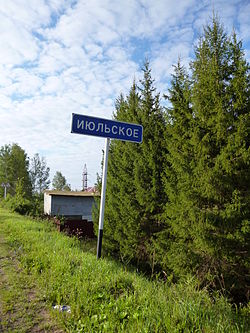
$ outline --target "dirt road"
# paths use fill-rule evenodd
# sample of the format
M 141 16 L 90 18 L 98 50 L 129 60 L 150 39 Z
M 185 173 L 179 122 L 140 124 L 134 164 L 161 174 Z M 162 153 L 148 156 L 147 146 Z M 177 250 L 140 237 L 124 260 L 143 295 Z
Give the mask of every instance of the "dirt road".
M 30 276 L 21 269 L 17 256 L 15 253 L 7 243 L 3 234 L 0 237 L 0 333 L 5 333 L 9 332 L 14 333 L 22 333 L 26 332 L 37 333 L 45 332 L 62 333 L 64 331 L 57 327 L 55 322 L 55 318 L 52 318 L 42 298 L 38 288 L 32 280 Z

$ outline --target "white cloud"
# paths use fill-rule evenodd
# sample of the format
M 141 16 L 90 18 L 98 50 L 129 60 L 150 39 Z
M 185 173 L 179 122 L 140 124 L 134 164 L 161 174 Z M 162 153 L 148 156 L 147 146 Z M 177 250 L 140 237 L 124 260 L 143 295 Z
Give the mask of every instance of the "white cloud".
M 9 18 L 13 18 L 13 20 L 17 25 L 26 27 L 28 29 L 39 26 L 42 24 L 48 24 L 50 20 L 50 13 L 49 9 L 44 0 L 29 0 L 25 1 L 25 3 L 21 0 L 11 0 L 6 2 L 1 7 L 0 13 Z
M 128 91 L 134 78 L 140 78 L 139 67 L 147 54 L 151 62 L 152 73 L 156 80 L 157 87 L 165 93 L 173 66 L 177 61 L 179 55 L 187 67 L 192 55 L 192 50 L 194 41 L 214 9 L 222 18 L 230 33 L 234 23 L 243 38 L 249 40 L 248 5 L 246 1 L 223 0 L 213 1 L 181 0 L 175 3 L 171 0 L 123 0 L 119 1 L 107 0 L 93 0 L 89 1 L 79 0 L 32 0 L 8 0 L 0 8 L 0 138 L 1 144 L 16 142 L 20 144 L 30 156 L 37 152 L 46 157 L 47 163 L 51 168 L 51 179 L 57 169 L 61 171 L 74 188 L 80 188 L 83 165 L 87 164 L 91 185 L 96 181 L 96 172 L 100 172 L 100 165 L 104 140 L 99 138 L 79 136 L 70 133 L 71 113 L 80 113 L 109 118 L 113 113 L 115 100 L 120 93 Z M 246 51 L 249 56 L 249 47 Z
M 39 48 L 35 39 L 29 33 L 24 27 L 20 26 L 16 26 L 14 21 L 12 19 L 5 17 L 0 12 L 0 27 L 1 35 L 0 39 L 1 41 L 0 64 L 8 64 L 12 65 L 13 63 L 17 63 L 25 61 L 31 61 L 36 59 Z
M 246 45 L 250 46 L 250 30 L 249 17 L 250 7 L 250 3 L 245 3 L 244 6 L 241 7 L 239 11 L 238 19 L 240 26 L 240 38 L 244 41 L 245 45 Z M 248 59 L 250 62 L 249 50 L 248 48 L 248 50 L 246 53 Z
M 38 40 L 32 35 L 32 31 L 42 25 L 47 25 L 50 20 L 50 11 L 44 1 L 38 0 L 30 0 L 25 3 L 22 1 L 16 1 L 12 0 L 10 1 L 5 1 L 3 5 L 0 8 L 0 28 L 1 34 L 0 38 L 1 44 L 0 63 L 5 64 L 11 64 L 20 63 L 26 61 L 34 61 L 38 55 L 39 49 Z
M 42 84 L 42 81 L 40 77 L 39 77 L 31 71 L 26 70 L 22 68 L 16 68 L 12 70 L 11 74 L 11 78 L 12 82 L 7 86 L 1 90 L 4 92 L 8 95 L 16 95 L 20 97 L 23 96 L 29 96 L 34 95 L 38 91 Z
M 0 124 L 2 123 L 3 124 L 5 119 L 4 115 L 5 115 L 6 110 L 9 110 L 12 104 L 11 99 L 4 94 L 0 94 L 0 103 L 2 110 L 3 108 L 2 113 L 3 118 L 2 122 L 0 122 Z M 1 121 L 1 117 L 0 119 Z

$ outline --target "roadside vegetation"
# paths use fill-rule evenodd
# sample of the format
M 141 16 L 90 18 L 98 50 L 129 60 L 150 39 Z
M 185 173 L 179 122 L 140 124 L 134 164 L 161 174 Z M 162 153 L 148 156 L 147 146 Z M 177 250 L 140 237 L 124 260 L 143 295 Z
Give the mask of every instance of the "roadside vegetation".
M 117 98 L 113 116 L 115 120 L 141 124 L 143 128 L 143 143 L 136 144 L 115 140 L 111 140 L 107 182 L 103 246 L 105 260 L 95 261 L 95 248 L 84 249 L 79 241 L 56 233 L 52 225 L 1 211 L 0 228 L 9 246 L 14 250 L 22 269 L 39 289 L 45 303 L 50 308 L 54 305 L 70 305 L 71 313 L 58 313 L 58 319 L 68 332 L 248 332 L 247 313 L 249 316 L 249 267 L 250 203 L 250 67 L 245 57 L 242 43 L 234 31 L 229 35 L 218 18 L 214 15 L 194 48 L 194 57 L 187 68 L 182 64 L 181 59 L 176 59 L 170 84 L 163 93 L 157 91 L 148 59 L 143 65 L 141 81 L 135 80 L 126 96 L 122 94 Z M 36 154 L 31 160 L 19 145 L 14 143 L 0 147 L 0 196 L 5 207 L 17 213 L 38 218 L 42 214 L 43 202 L 43 191 L 49 187 L 49 169 L 44 158 Z M 52 181 L 52 187 L 59 190 L 70 190 L 70 185 L 59 170 Z M 93 214 L 94 227 L 98 231 L 98 204 Z M 101 189 L 101 179 L 97 176 L 97 187 Z
M 145 277 L 111 260 L 103 259 L 97 261 L 93 250 L 89 246 L 87 252 L 76 238 L 70 238 L 55 231 L 54 226 L 47 222 L 32 220 L 0 208 L 0 233 L 7 243 L 14 251 L 20 267 L 19 275 L 26 274 L 29 282 L 38 294 L 46 309 L 50 309 L 50 313 L 67 332 L 207 332 L 247 332 L 247 308 L 234 308 L 221 293 L 211 291 L 207 289 L 199 290 L 197 283 L 193 277 L 188 278 L 185 283 L 174 283 L 167 281 L 150 281 Z M 7 308 L 8 299 L 4 296 L 6 293 L 1 295 L 1 306 L 4 310 L 3 317 L 3 324 L 11 309 Z M 65 305 L 70 306 L 71 312 L 59 312 L 53 309 L 53 305 Z M 9 284 L 16 272 L 9 272 Z M 19 303 L 23 307 L 27 306 L 24 301 Z M 18 289 L 24 280 L 20 279 Z
M 198 278 L 200 286 L 227 292 L 232 302 L 243 303 L 249 302 L 249 267 L 250 203 L 250 73 L 241 42 L 234 31 L 228 35 L 219 19 L 214 15 L 200 37 L 194 49 L 194 57 L 187 68 L 182 63 L 180 58 L 176 60 L 169 89 L 161 95 L 157 90 L 148 60 L 142 68 L 142 79 L 138 82 L 134 82 L 128 94 L 122 95 L 116 100 L 115 120 L 143 124 L 143 141 L 140 145 L 116 140 L 111 141 L 109 159 L 105 213 L 104 246 L 110 254 L 125 263 L 130 263 L 151 274 L 159 274 L 172 276 L 173 281 L 186 281 L 190 275 Z M 95 227 L 98 228 L 98 211 L 95 220 Z
M 0 332 L 5 333 L 9 332 L 14 333 L 23 333 L 27 332 L 31 333 L 35 332 L 62 333 L 63 331 L 49 313 L 47 305 L 43 298 L 43 295 L 40 291 L 39 286 L 35 283 L 34 278 L 23 269 L 15 250 L 9 246 L 6 240 L 6 235 L 0 227 L 1 231 L 0 238 Z
M 40 157 L 39 154 L 36 154 L 30 159 L 24 151 L 18 144 L 15 143 L 11 144 L 7 144 L 0 147 L 0 197 L 5 198 L 4 203 L 9 209 L 18 213 L 35 217 L 41 216 L 43 213 L 43 192 L 49 188 L 50 182 L 49 176 L 50 168 L 46 166 L 46 161 L 44 157 Z M 56 190 L 71 191 L 70 186 L 60 171 L 57 171 L 54 176 L 52 183 L 52 188 Z

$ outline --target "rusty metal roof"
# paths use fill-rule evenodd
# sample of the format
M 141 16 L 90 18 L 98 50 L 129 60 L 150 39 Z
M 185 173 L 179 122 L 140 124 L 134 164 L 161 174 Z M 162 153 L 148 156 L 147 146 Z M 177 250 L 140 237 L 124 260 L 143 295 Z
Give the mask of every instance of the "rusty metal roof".
M 95 185 L 94 187 L 93 187 L 88 187 L 87 190 L 86 188 L 84 192 L 93 193 L 99 192 L 98 191 Z

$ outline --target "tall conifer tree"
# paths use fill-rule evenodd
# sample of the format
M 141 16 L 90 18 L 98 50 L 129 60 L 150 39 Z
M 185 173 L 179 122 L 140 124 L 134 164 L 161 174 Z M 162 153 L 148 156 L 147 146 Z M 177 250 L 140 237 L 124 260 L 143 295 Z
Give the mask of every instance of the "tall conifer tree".
M 134 151 L 136 145 L 129 142 L 125 142 L 112 140 L 110 146 L 107 187 L 105 215 L 105 228 L 104 247 L 110 251 L 119 255 L 123 259 L 130 260 L 135 257 L 137 240 L 139 236 L 139 227 L 136 209 L 138 204 L 135 198 L 134 173 Z M 139 103 L 139 97 L 135 83 L 134 83 L 126 99 L 121 95 L 116 102 L 116 111 L 114 115 L 116 120 L 131 122 L 136 122 L 136 115 L 138 111 Z
M 164 133 L 165 122 L 162 108 L 159 103 L 159 95 L 155 91 L 148 62 L 146 62 L 143 69 L 144 75 L 139 91 L 134 83 L 126 100 L 121 97 L 116 105 L 116 111 L 115 118 L 118 120 L 142 124 L 144 128 L 143 139 L 143 144 L 137 144 L 126 142 L 112 141 L 110 149 L 108 176 L 105 219 L 105 229 L 104 234 L 106 238 L 106 246 L 113 251 L 117 251 L 122 258 L 136 262 L 146 262 L 151 265 L 153 261 L 152 256 L 152 244 L 154 235 L 159 229 L 164 200 L 162 193 L 163 186 L 161 178 L 163 165 L 162 160 L 165 147 L 162 137 Z
M 168 120 L 165 133 L 165 143 L 167 147 L 167 151 L 164 162 L 164 175 L 165 191 L 168 199 L 165 209 L 165 221 L 163 230 L 158 234 L 157 241 L 157 262 L 159 262 L 165 271 L 168 269 L 173 269 L 177 275 L 183 274 L 186 268 L 185 266 L 190 264 L 190 258 L 186 261 L 186 265 L 183 265 L 183 256 L 188 256 L 189 250 L 189 241 L 190 236 L 188 232 L 189 226 L 185 215 L 188 211 L 188 201 L 189 190 L 192 185 L 192 147 L 190 143 L 190 139 L 192 135 L 192 130 L 193 120 L 191 104 L 191 84 L 185 69 L 179 60 L 176 66 L 174 66 L 174 74 L 172 75 L 171 86 L 168 95 L 164 96 L 171 104 L 167 109 L 167 116 Z
M 179 209 L 173 220 L 170 209 L 172 242 L 169 253 L 179 253 L 178 249 L 187 249 L 168 264 L 178 276 L 184 275 L 188 272 L 197 274 L 202 282 L 229 289 L 233 294 L 239 293 L 243 294 L 246 290 L 247 253 L 250 212 L 249 187 L 249 164 L 250 160 L 249 141 L 249 67 L 245 60 L 241 45 L 237 40 L 235 34 L 229 39 L 218 19 L 214 17 L 211 24 L 204 28 L 204 35 L 201 39 L 195 51 L 195 60 L 191 63 L 192 75 L 192 92 L 191 101 L 193 118 L 190 135 L 187 139 L 188 149 L 191 159 L 186 159 L 183 170 L 190 170 L 189 182 L 183 184 L 182 179 L 184 172 L 175 168 L 173 162 L 171 166 L 177 172 L 174 199 L 170 198 L 172 208 L 175 203 L 175 197 L 179 196 L 175 212 Z M 175 157 L 175 153 L 171 152 L 171 156 Z

